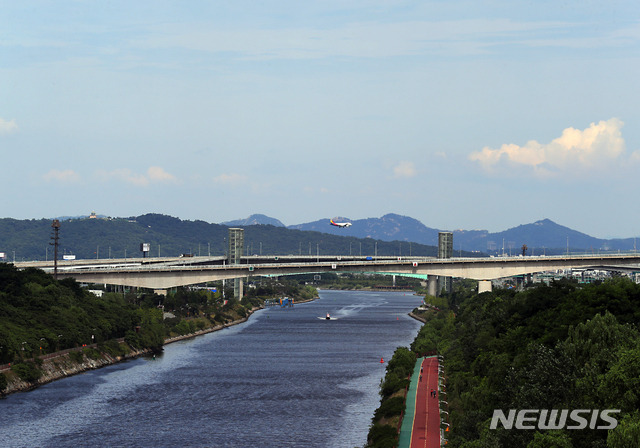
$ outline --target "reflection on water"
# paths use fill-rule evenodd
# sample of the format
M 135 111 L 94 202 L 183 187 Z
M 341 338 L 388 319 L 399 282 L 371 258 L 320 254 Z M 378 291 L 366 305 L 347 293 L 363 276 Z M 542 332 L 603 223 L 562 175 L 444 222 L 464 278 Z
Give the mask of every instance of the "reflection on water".
M 6 447 L 27 447 L 107 446 L 114 447 L 301 447 L 351 447 L 364 445 L 373 412 L 379 403 L 378 389 L 386 364 L 380 364 L 380 358 L 389 359 L 397 346 L 409 346 L 421 324 L 405 315 L 420 302 L 420 297 L 402 293 L 325 291 L 319 300 L 287 309 L 273 308 L 259 311 L 246 323 L 187 341 L 170 344 L 157 359 L 143 358 L 58 381 L 27 393 L 14 394 L 0 401 L 0 437 Z M 328 312 L 338 320 L 316 319 Z

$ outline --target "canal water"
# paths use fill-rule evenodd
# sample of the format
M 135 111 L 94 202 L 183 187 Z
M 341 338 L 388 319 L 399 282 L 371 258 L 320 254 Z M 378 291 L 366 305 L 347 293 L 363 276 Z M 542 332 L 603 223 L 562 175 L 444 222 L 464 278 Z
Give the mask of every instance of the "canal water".
M 261 447 L 360 447 L 364 445 L 373 413 L 379 404 L 378 390 L 386 365 L 396 347 L 410 345 L 421 325 L 406 314 L 420 303 L 421 298 L 410 293 L 380 292 L 322 291 L 318 300 L 286 309 L 270 308 L 256 312 L 246 323 L 193 339 L 167 345 L 162 355 L 156 358 L 141 358 L 57 381 L 29 392 L 14 394 L 0 401 L 0 439 L 3 447 Z M 319 319 L 329 313 L 335 320 Z

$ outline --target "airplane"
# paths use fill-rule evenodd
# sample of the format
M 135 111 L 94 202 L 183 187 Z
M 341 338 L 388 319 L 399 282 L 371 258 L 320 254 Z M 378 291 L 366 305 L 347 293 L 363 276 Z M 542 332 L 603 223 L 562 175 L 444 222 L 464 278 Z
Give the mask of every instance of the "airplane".
M 330 220 L 330 225 L 336 226 L 342 228 L 350 227 L 353 224 L 350 222 L 345 222 L 337 223 L 333 221 L 333 219 Z

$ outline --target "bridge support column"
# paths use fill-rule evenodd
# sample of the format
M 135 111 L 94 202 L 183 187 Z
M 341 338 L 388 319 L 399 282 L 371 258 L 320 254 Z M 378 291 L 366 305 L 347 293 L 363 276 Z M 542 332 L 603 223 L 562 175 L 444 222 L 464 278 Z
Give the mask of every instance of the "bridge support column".
M 492 284 L 491 280 L 480 280 L 478 283 L 478 294 L 482 293 L 483 292 L 491 292 L 492 290 Z
M 234 296 L 237 300 L 241 301 L 243 296 L 243 279 L 241 278 L 235 278 L 234 281 Z
M 427 282 L 427 291 L 429 295 L 433 296 L 437 296 L 438 294 L 438 276 L 432 275 L 428 275 Z

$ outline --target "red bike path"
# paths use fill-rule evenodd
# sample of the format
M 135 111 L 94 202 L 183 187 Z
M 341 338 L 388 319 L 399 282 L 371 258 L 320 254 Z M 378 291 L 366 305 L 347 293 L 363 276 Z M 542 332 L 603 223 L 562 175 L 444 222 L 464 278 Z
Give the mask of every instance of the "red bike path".
M 421 358 L 417 360 L 408 393 L 406 410 L 400 433 L 399 448 L 440 448 L 440 420 L 438 386 L 438 358 L 434 357 Z

